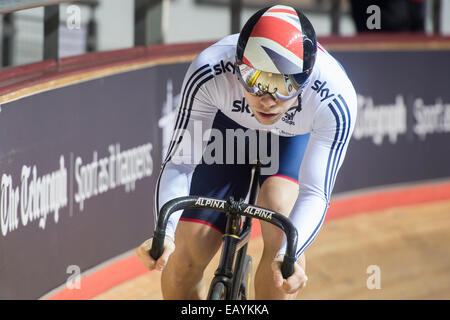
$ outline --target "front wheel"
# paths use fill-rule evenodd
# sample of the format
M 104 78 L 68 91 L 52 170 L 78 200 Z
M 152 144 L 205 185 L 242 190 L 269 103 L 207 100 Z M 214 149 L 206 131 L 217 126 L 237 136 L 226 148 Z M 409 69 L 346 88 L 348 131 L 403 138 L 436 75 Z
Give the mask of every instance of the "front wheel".
M 226 298 L 226 288 L 223 282 L 216 282 L 210 292 L 209 300 L 225 300 Z

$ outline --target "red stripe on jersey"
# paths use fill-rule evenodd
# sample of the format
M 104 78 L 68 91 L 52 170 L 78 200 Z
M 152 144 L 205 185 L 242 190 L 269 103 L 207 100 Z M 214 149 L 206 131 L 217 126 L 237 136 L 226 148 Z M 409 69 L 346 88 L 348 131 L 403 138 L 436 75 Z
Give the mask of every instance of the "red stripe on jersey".
M 278 177 L 286 179 L 293 182 L 297 184 L 299 184 L 298 180 L 295 179 L 287 176 L 283 175 L 276 174 L 276 175 L 269 176 L 269 178 L 274 177 Z
M 203 224 L 213 228 L 222 234 L 223 234 L 223 232 L 220 228 L 213 224 L 207 221 L 198 219 L 186 218 L 180 218 L 181 221 L 193 222 Z
M 254 27 L 250 36 L 251 37 L 260 37 L 267 38 L 277 43 L 286 48 L 290 51 L 296 55 L 301 59 L 303 59 L 303 46 L 300 36 L 297 41 L 292 41 L 292 35 L 295 34 L 301 36 L 300 30 L 288 22 L 287 22 L 282 19 L 268 16 L 267 18 L 263 16 Z

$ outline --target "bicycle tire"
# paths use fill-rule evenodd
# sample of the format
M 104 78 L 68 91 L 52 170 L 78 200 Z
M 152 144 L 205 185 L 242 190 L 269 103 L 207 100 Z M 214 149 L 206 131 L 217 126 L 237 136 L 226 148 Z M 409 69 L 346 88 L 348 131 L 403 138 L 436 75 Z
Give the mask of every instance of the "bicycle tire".
M 225 300 L 226 298 L 226 287 L 224 283 L 222 282 L 218 282 L 214 284 L 214 286 L 211 291 L 211 296 L 210 294 L 209 300 Z

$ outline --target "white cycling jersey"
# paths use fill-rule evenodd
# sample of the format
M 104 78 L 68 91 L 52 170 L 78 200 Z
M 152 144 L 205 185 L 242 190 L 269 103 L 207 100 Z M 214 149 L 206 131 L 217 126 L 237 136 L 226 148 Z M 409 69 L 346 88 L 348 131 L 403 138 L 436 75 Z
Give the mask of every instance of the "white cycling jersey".
M 290 215 L 291 220 L 298 230 L 298 239 L 297 258 L 310 245 L 317 235 L 323 223 L 338 170 L 343 163 L 350 138 L 354 128 L 357 111 L 357 100 L 354 87 L 340 64 L 319 44 L 315 64 L 307 85 L 301 95 L 302 107 L 301 111 L 287 113 L 274 124 L 264 125 L 258 122 L 252 114 L 250 109 L 245 107 L 244 89 L 237 78 L 234 69 L 236 46 L 239 34 L 234 34 L 226 37 L 202 51 L 191 64 L 184 79 L 178 115 L 171 143 L 157 183 L 155 199 L 155 210 L 173 198 L 188 195 L 193 172 L 206 146 L 214 118 L 218 110 L 243 127 L 258 130 L 269 130 L 281 136 L 292 136 L 310 133 L 310 138 L 298 173 L 299 191 L 298 198 Z M 174 239 L 176 225 L 181 215 L 181 211 L 171 215 L 166 234 Z M 192 141 L 185 136 L 203 138 Z M 285 243 L 279 252 L 285 252 Z

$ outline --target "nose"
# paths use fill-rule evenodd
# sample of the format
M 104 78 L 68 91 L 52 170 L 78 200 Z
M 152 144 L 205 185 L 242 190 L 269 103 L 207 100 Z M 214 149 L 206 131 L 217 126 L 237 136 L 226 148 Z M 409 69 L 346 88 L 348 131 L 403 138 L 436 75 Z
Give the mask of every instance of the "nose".
M 269 108 L 276 105 L 276 101 L 274 100 L 270 94 L 264 94 L 264 95 L 260 97 L 260 102 L 264 107 Z

